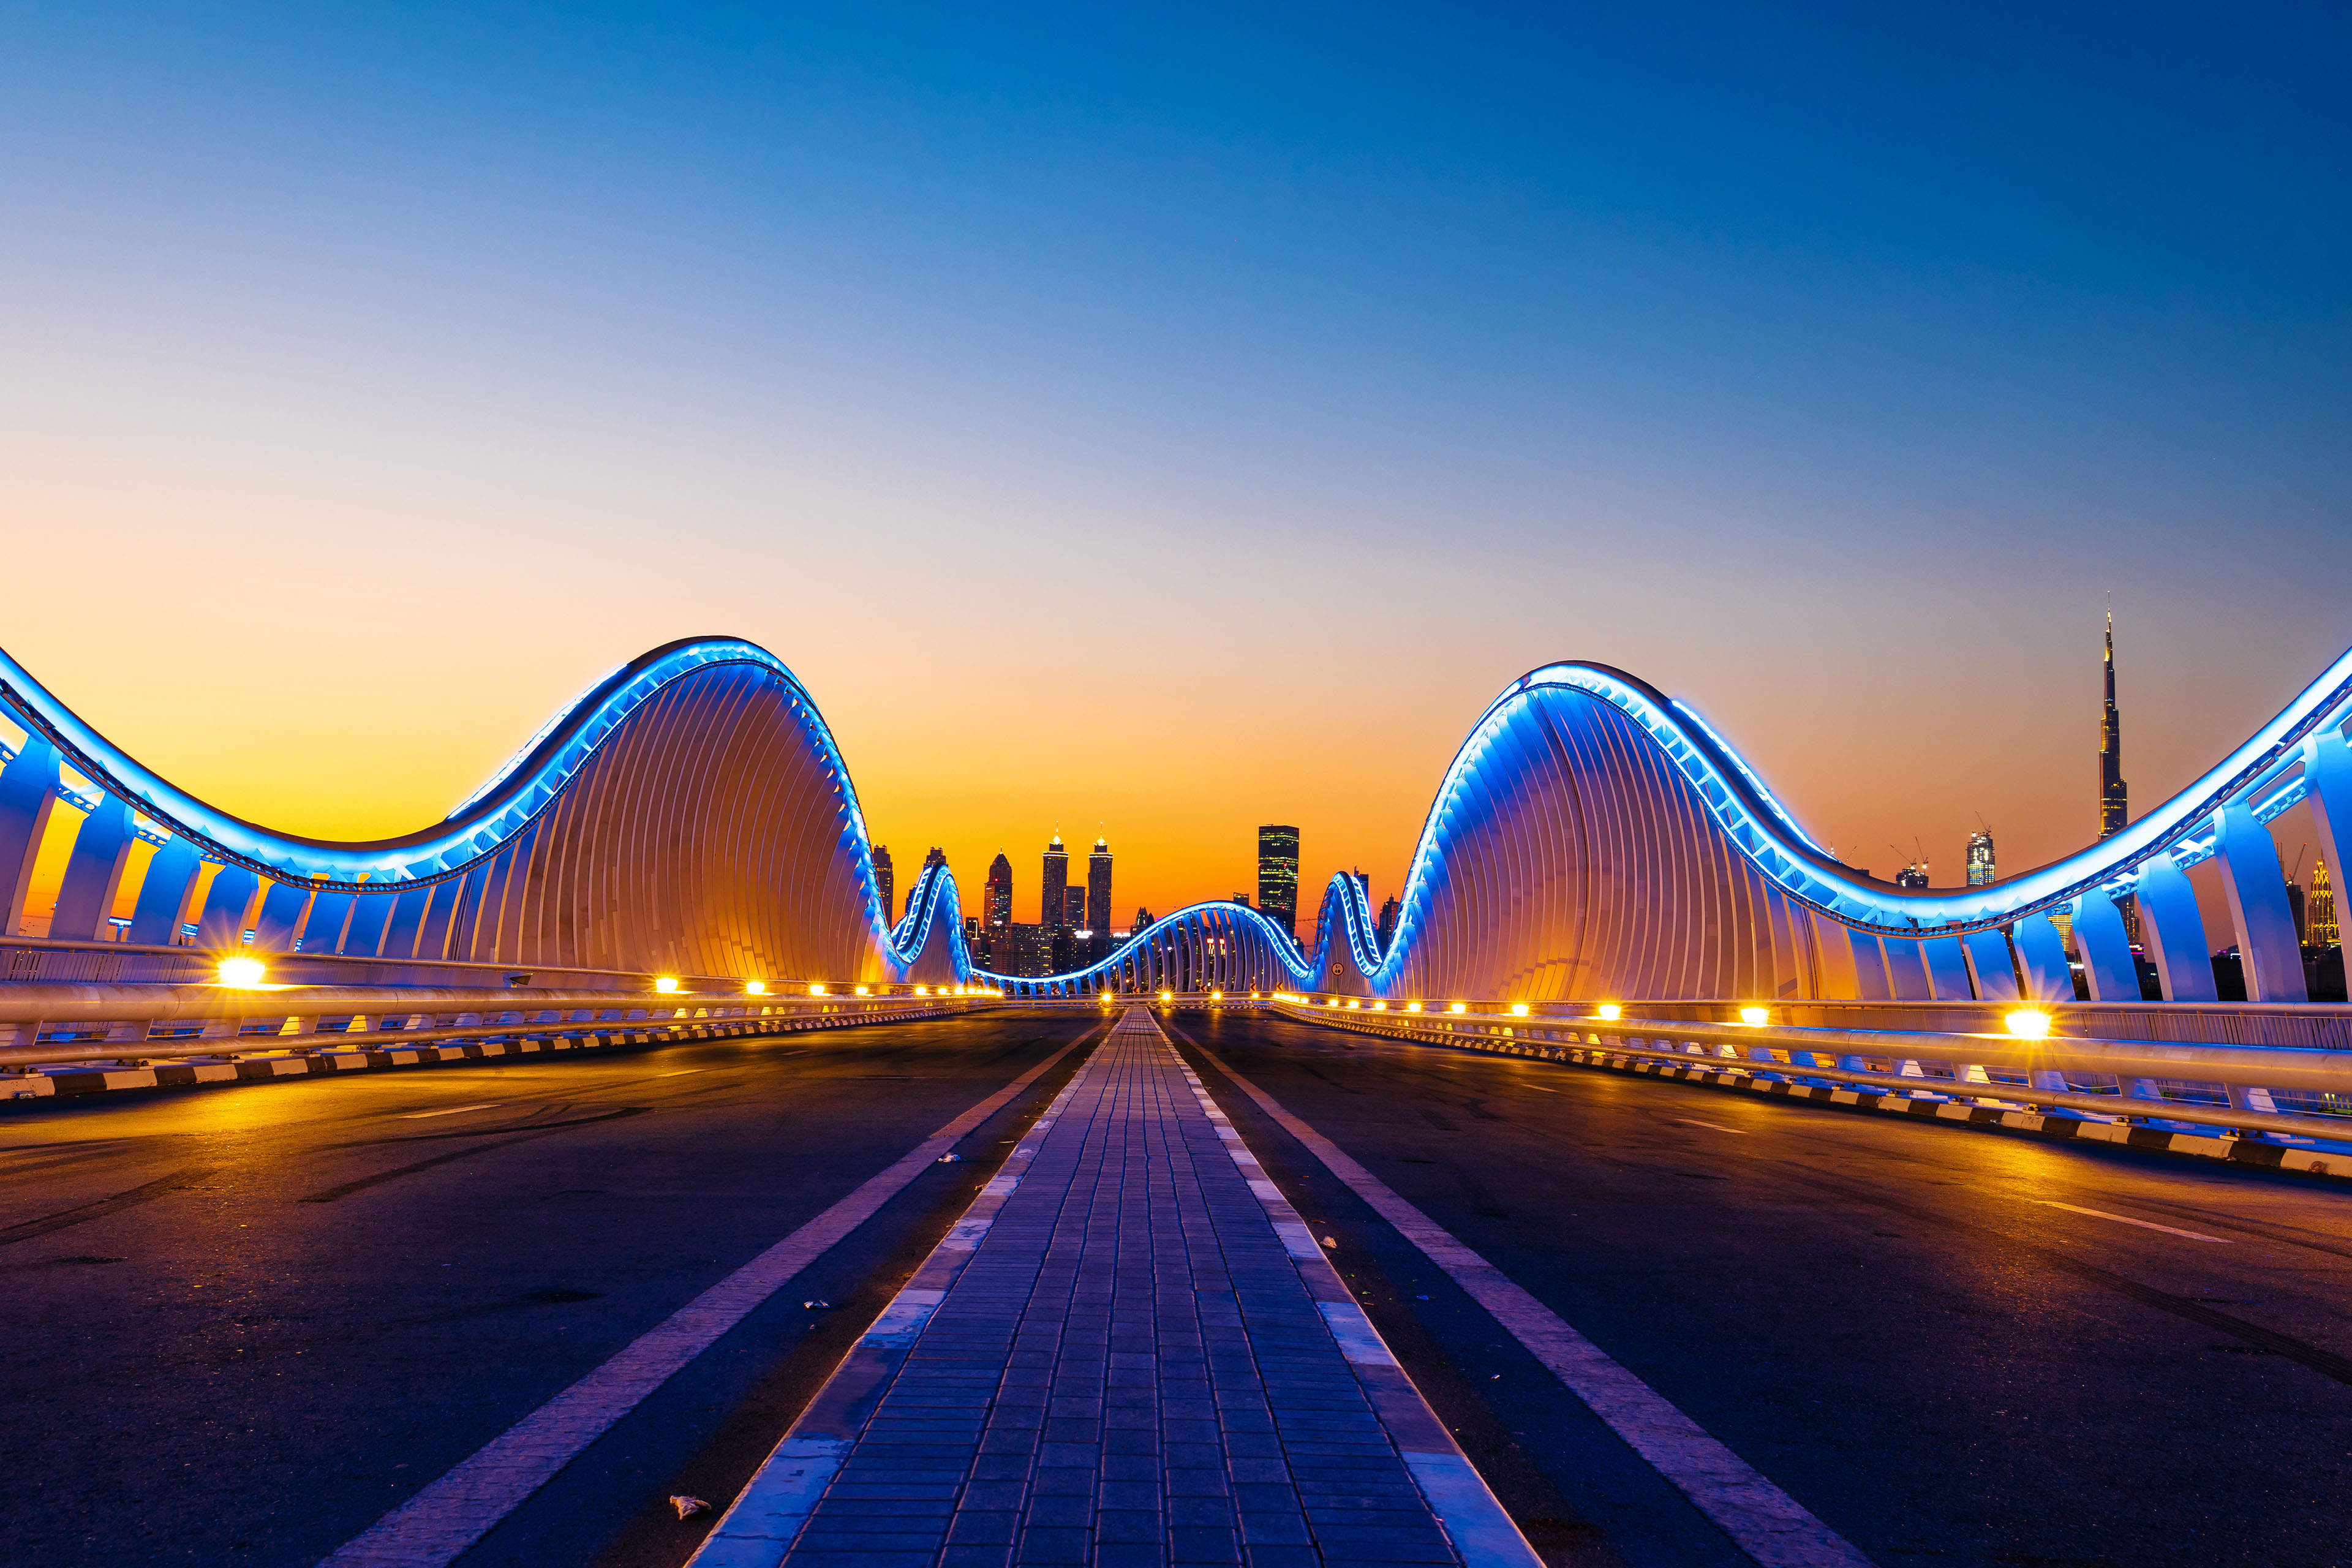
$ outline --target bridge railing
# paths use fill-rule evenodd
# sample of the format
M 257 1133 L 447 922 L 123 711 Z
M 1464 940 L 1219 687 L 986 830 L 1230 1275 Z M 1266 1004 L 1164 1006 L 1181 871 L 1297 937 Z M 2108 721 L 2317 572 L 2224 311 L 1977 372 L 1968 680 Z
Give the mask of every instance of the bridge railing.
M 0 1069 L 110 1060 L 134 1063 L 158 1059 L 397 1048 L 450 1041 L 710 1027 L 746 1032 L 950 1015 L 993 1005 L 993 995 L 897 986 L 887 994 L 780 996 L 592 990 L 289 986 L 250 990 L 220 986 L 89 986 L 0 985 Z
M 1717 1067 L 1737 1072 L 2122 1120 L 2172 1121 L 2307 1138 L 2352 1141 L 2352 1051 L 2304 1047 L 1980 1032 L 1816 1027 L 1767 1019 L 1760 1023 L 1601 1016 L 1588 1008 L 1572 1016 L 1506 1007 L 1378 1008 L 1359 999 L 1285 997 L 1279 1010 L 1322 1025 L 1456 1046 L 1558 1058 L 1591 1051 Z M 2030 1019 L 2052 1015 L 2014 1008 Z

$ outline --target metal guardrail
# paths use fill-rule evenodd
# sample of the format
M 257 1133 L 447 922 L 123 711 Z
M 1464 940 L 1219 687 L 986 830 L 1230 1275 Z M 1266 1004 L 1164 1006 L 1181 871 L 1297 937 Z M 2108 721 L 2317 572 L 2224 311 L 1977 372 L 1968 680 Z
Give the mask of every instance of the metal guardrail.
M 708 1025 L 791 1026 L 828 1017 L 876 1020 L 961 1013 L 994 1003 L 989 996 L 943 994 L 770 998 L 761 996 L 534 989 L 289 987 L 17 985 L 0 987 L 0 1068 L 108 1060 L 132 1061 L 416 1046 L 457 1040 Z
M 1542 1056 L 1596 1050 L 1739 1072 L 2014 1107 L 2043 1107 L 2105 1118 L 2172 1121 L 2334 1140 L 2352 1140 L 2352 1052 L 2292 1047 L 1920 1031 L 1866 1030 L 1481 1012 L 1420 1014 L 1284 1000 L 1278 1011 L 1319 1025 L 1475 1048 L 1530 1047 Z M 2347 1114 L 2300 1114 L 2276 1109 L 2278 1095 L 2340 1100 Z M 2116 1093 L 2087 1091 L 2085 1079 L 2114 1078 Z M 2166 1095 L 2167 1085 L 2179 1094 L 2219 1095 L 2223 1105 Z

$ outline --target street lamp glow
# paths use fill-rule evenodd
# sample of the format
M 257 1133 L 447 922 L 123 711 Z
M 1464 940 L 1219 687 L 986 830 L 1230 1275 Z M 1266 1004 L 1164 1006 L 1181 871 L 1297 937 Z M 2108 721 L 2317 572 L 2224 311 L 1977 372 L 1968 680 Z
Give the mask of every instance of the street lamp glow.
M 920 996 L 929 994 L 929 991 L 926 986 L 919 984 L 914 987 L 914 994 Z
M 1212 991 L 1211 997 L 1212 1000 L 1222 1000 L 1223 994 L 1221 990 Z
M 1742 1023 L 1751 1026 L 1761 1026 L 1769 1020 L 1769 1009 L 1760 1005 L 1747 1005 L 1740 1009 L 1739 1016 Z
M 680 983 L 677 977 L 669 976 L 656 977 L 654 983 L 654 989 L 659 994 L 672 994 L 678 991 Z
M 229 987 L 247 988 L 257 986 L 263 982 L 267 968 L 259 959 L 239 956 L 220 960 L 216 967 L 218 984 Z
M 1172 992 L 1164 990 L 1160 993 L 1159 999 L 1163 1002 L 1167 1002 L 1172 1000 Z
M 2011 1036 L 2022 1038 L 2044 1038 L 2049 1035 L 2052 1022 L 2050 1015 L 2034 1009 L 2020 1009 L 2007 1014 L 2003 1021 Z

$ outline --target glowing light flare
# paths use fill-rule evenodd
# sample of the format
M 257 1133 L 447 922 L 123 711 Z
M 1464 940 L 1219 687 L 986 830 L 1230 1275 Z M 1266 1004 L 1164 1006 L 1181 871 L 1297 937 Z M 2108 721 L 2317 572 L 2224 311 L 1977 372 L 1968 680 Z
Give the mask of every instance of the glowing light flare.
M 866 996 L 870 994 L 870 987 L 864 985 L 855 987 L 855 994 L 858 996 Z
M 1423 1004 L 1418 1001 L 1407 1004 L 1407 1011 L 1413 1013 L 1421 1013 L 1423 1009 Z
M 1513 1016 L 1523 1017 L 1529 1016 L 1529 1005 L 1524 1003 L 1515 1003 L 1510 1005 L 1510 1012 Z
M 222 959 L 216 966 L 217 982 L 220 985 L 236 988 L 253 988 L 261 984 L 267 974 L 266 965 L 259 959 L 240 956 Z
M 2052 1019 L 2049 1014 L 2034 1009 L 2018 1009 L 2004 1016 L 2004 1023 L 2010 1034 L 2016 1037 L 2037 1039 L 2047 1037 L 2051 1031 Z
M 744 987 L 746 994 L 753 995 L 766 995 L 769 989 L 763 981 L 752 980 L 747 982 Z
M 654 980 L 654 988 L 656 993 L 667 994 L 677 993 L 680 987 L 680 981 L 675 976 L 659 976 Z
M 1466 1012 L 1466 1004 L 1462 1002 L 1449 1003 L 1448 1011 L 1454 1014 L 1463 1014 Z
M 1762 1026 L 1769 1021 L 1769 1009 L 1760 1005 L 1746 1005 L 1739 1009 L 1739 1019 L 1742 1024 L 1751 1026 Z
M 1614 1022 L 1621 1018 L 1622 1010 L 1620 1005 L 1612 1003 L 1602 1003 L 1596 1007 L 1595 1016 L 1601 1021 Z
M 813 984 L 808 988 L 810 996 L 820 997 L 824 996 L 827 994 L 825 985 L 820 984 Z

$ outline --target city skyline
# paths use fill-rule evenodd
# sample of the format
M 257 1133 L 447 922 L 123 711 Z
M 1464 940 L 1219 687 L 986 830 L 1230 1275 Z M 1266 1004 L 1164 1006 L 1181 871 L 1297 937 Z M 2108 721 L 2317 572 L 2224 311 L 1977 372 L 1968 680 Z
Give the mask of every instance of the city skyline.
M 1478 28 L 1391 16 L 1341 41 L 1297 17 L 1197 26 L 898 15 L 639 18 L 627 47 L 587 18 L 504 16 L 456 31 L 405 14 L 238 35 L 161 15 L 123 29 L 81 9 L 0 22 L 0 187 L 27 243 L 0 259 L 13 311 L 0 458 L 14 573 L 45 590 L 12 606 L 3 644 L 118 743 L 229 812 L 324 838 L 393 835 L 436 821 L 598 672 L 683 635 L 743 636 L 787 661 L 837 727 L 877 838 L 980 869 L 997 848 L 1105 822 L 1154 909 L 1252 886 L 1247 833 L 1265 820 L 1302 828 L 1307 886 L 1358 863 L 1392 889 L 1465 723 L 1520 673 L 1561 658 L 1606 661 L 1691 701 L 1829 842 L 1930 842 L 1943 868 L 1980 814 L 2000 826 L 2004 865 L 2032 867 L 2092 838 L 2083 724 L 2104 596 L 2131 630 L 2132 784 L 2163 799 L 2348 644 L 2347 559 L 2352 188 L 2322 151 L 2351 140 L 2328 42 L 2150 20 L 2126 55 L 2088 21 L 2036 20 L 2031 58 L 1904 17 L 1502 18 Z M 1074 660 L 1054 619 L 1005 615 L 1047 573 L 1121 594 L 1123 633 Z M 170 563 L 201 565 L 299 629 L 212 642 Z M 1276 725 L 1222 725 L 1205 691 L 1296 690 Z M 311 619 L 396 601 L 394 634 L 321 642 Z M 2167 62 L 2230 84 L 2181 115 Z M 430 732 L 436 744 L 384 768 L 386 745 Z M 1140 715 L 1108 746 L 1087 715 Z

